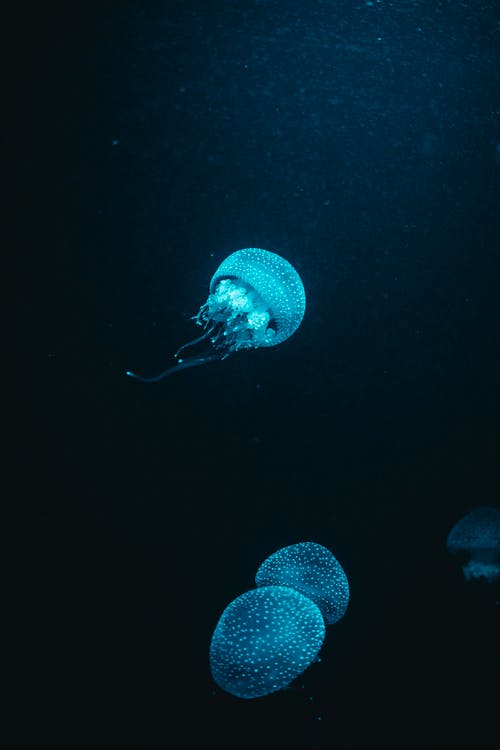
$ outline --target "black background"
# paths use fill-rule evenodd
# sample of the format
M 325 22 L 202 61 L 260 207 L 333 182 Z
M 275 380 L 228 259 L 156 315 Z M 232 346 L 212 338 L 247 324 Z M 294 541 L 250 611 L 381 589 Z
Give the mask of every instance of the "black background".
M 459 562 L 446 554 L 445 539 L 453 523 L 476 505 L 498 505 L 499 374 L 499 18 L 495 2 L 217 1 L 125 2 L 19 6 L 20 17 L 5 24 L 7 44 L 8 160 L 14 167 L 5 206 L 14 222 L 9 254 L 21 266 L 10 323 L 16 349 L 5 411 L 15 417 L 8 430 L 15 480 L 6 488 L 4 622 L 7 748 L 38 740 L 62 747 L 290 747 L 296 748 L 479 747 L 493 738 L 498 699 L 498 591 L 487 585 L 465 586 Z M 329 628 L 320 661 L 287 691 L 245 702 L 219 690 L 211 679 L 207 658 L 211 634 L 224 607 L 251 586 L 259 563 L 279 547 L 308 539 L 328 546 L 344 566 L 351 585 L 351 602 L 343 621 Z M 155 374 L 169 365 L 174 350 L 200 332 L 190 319 L 207 297 L 209 280 L 224 256 L 252 245 L 286 256 L 303 278 L 307 296 L 306 318 L 292 338 L 275 349 L 248 352 L 147 385 L 125 378 L 125 369 Z

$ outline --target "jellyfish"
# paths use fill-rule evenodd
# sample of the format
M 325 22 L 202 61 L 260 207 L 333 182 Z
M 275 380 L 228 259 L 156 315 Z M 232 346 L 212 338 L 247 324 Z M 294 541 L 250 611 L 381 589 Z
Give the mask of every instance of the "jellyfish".
M 446 546 L 450 553 L 461 556 L 464 560 L 462 568 L 466 580 L 471 581 L 483 579 L 490 584 L 500 576 L 500 511 L 493 507 L 481 506 L 468 513 L 455 524 L 449 533 Z
M 211 279 L 208 299 L 193 318 L 204 330 L 202 335 L 183 345 L 175 354 L 176 364 L 153 377 L 145 377 L 127 370 L 127 376 L 147 382 L 157 382 L 180 370 L 223 359 L 236 352 L 243 350 L 275 346 L 290 337 L 300 325 L 305 311 L 305 291 L 299 275 L 289 262 L 275 253 L 259 248 L 246 248 L 234 252 L 223 261 Z M 203 343 L 208 349 L 186 359 L 180 356 L 184 350 Z
M 281 549 L 274 553 L 261 564 L 256 575 L 256 583 L 258 587 L 271 585 L 288 586 L 310 598 L 320 609 L 327 625 L 332 624 L 341 619 L 345 612 L 349 601 L 349 584 L 345 572 L 330 550 L 319 544 L 312 542 L 301 542 Z
M 288 687 L 292 681 L 307 669 L 317 658 L 325 637 L 325 624 L 320 610 L 312 600 L 292 588 L 279 586 L 264 586 L 246 592 L 231 602 L 223 612 L 214 631 L 210 646 L 210 667 L 213 678 L 219 687 L 237 697 L 247 699 L 262 697 Z

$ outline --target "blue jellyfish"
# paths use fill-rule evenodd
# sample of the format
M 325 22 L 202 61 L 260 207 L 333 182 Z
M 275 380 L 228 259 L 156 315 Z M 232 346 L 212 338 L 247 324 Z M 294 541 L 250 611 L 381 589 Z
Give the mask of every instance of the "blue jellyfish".
M 178 363 L 154 377 L 143 377 L 127 370 L 128 376 L 147 382 L 156 382 L 180 370 L 200 365 L 211 361 L 224 359 L 231 354 L 240 350 L 274 346 L 286 340 L 296 331 L 304 316 L 306 299 L 303 284 L 297 272 L 290 263 L 275 253 L 259 248 L 246 248 L 234 252 L 223 261 L 211 279 L 208 299 L 193 319 L 205 330 L 201 336 L 183 345 L 175 354 Z M 209 351 L 186 359 L 180 358 L 181 352 L 202 342 L 210 343 Z
M 291 587 L 311 599 L 320 609 L 327 625 L 337 622 L 345 613 L 349 599 L 349 584 L 344 570 L 331 552 L 322 545 L 311 542 L 302 542 L 280 549 L 265 560 L 258 569 L 255 579 L 257 586 L 279 585 Z
M 316 659 L 325 638 L 325 624 L 320 610 L 310 599 L 291 588 L 278 586 L 266 586 L 248 591 L 231 602 L 221 615 L 212 637 L 210 648 L 210 666 L 213 678 L 221 688 L 235 696 L 247 699 L 262 697 L 285 688 Z
M 449 532 L 446 545 L 449 552 L 462 557 L 465 561 L 462 567 L 466 581 L 483 579 L 490 584 L 500 576 L 500 511 L 494 507 L 482 506 L 473 510 L 458 521 Z

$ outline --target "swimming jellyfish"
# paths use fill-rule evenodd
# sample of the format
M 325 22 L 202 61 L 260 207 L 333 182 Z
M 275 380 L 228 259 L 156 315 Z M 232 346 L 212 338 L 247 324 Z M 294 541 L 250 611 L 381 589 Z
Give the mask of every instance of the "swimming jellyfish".
M 235 696 L 247 699 L 261 697 L 285 688 L 316 659 L 325 638 L 325 624 L 319 608 L 308 598 L 292 588 L 277 586 L 266 586 L 246 592 L 230 603 L 221 615 L 212 637 L 210 648 L 210 666 L 213 678 L 221 688 Z
M 289 586 L 310 598 L 320 609 L 327 625 L 337 622 L 345 613 L 349 599 L 349 585 L 345 572 L 330 550 L 319 544 L 311 542 L 302 542 L 285 547 L 274 553 L 261 564 L 256 575 L 257 586 L 275 585 Z
M 500 511 L 494 507 L 482 506 L 475 509 L 458 521 L 451 530 L 447 538 L 447 548 L 450 553 L 464 557 L 463 572 L 466 580 L 470 581 L 483 578 L 490 583 L 500 576 Z
M 193 319 L 205 330 L 201 336 L 183 345 L 175 354 L 177 364 L 156 376 L 146 377 L 127 371 L 128 376 L 147 382 L 157 382 L 175 372 L 216 360 L 221 360 L 239 350 L 275 346 L 290 337 L 299 326 L 304 316 L 306 299 L 303 284 L 297 272 L 289 262 L 275 253 L 259 248 L 246 248 L 234 252 L 223 261 L 211 279 L 208 299 Z M 209 350 L 188 359 L 178 357 L 182 351 L 201 342 L 210 343 Z

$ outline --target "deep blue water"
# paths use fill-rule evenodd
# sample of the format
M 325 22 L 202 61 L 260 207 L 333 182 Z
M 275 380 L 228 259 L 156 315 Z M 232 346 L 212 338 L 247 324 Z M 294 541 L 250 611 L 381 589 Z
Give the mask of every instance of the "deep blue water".
M 22 261 L 34 269 L 19 290 L 20 309 L 34 320 L 34 335 L 21 347 L 31 366 L 21 378 L 22 405 L 13 440 L 20 460 L 8 537 L 15 606 L 9 609 L 13 664 L 10 686 L 19 737 L 32 729 L 58 746 L 172 747 L 180 730 L 184 747 L 275 748 L 482 747 L 493 735 L 498 686 L 498 591 L 465 586 L 458 562 L 447 555 L 444 542 L 453 523 L 476 505 L 499 505 L 500 59 L 498 9 L 494 0 L 366 2 L 332 0 L 124 2 L 33 8 L 10 31 L 19 146 L 13 150 L 23 197 L 18 206 Z M 347 614 L 330 632 L 318 663 L 291 690 L 254 701 L 241 701 L 218 690 L 209 676 L 208 645 L 219 615 L 230 600 L 252 587 L 257 566 L 274 550 L 299 541 L 316 541 L 332 550 L 350 578 L 351 598 Z M 263 247 L 287 258 L 301 275 L 307 295 L 306 317 L 296 334 L 275 349 L 248 351 L 148 386 L 123 377 L 126 369 L 153 374 L 167 367 L 179 346 L 200 333 L 193 322 L 218 263 L 236 249 Z

